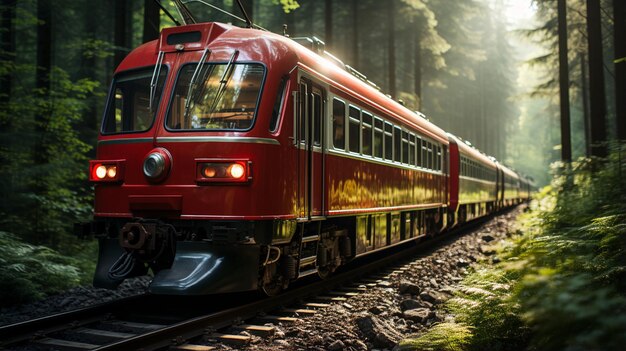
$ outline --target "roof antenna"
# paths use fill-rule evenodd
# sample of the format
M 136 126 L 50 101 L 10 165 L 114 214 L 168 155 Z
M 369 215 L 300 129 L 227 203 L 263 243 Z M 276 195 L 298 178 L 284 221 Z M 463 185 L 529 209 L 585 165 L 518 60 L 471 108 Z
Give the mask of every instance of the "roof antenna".
M 247 28 L 252 28 L 253 26 L 252 20 L 251 19 L 245 10 L 241 2 L 241 0 L 237 0 L 237 3 L 240 9 L 241 10 L 247 24 Z
M 197 22 L 185 4 L 182 3 L 181 0 L 173 0 L 176 6 L 178 11 L 183 19 L 183 21 L 186 25 L 190 24 L 194 24 L 197 23 Z
M 177 21 L 165 7 L 161 4 L 160 0 L 154 0 L 155 2 L 174 23 L 178 26 L 182 25 L 181 24 L 181 23 Z

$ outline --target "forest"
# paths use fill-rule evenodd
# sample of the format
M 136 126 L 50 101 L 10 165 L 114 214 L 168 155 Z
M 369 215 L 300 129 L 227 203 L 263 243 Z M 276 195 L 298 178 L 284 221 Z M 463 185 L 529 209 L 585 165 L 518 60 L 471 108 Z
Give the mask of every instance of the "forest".
M 528 0 L 531 17 L 511 19 L 517 0 L 342 0 L 246 0 L 243 4 L 256 25 L 276 33 L 284 33 L 292 37 L 317 37 L 326 43 L 325 49 L 375 82 L 382 91 L 411 109 L 423 112 L 434 124 L 470 142 L 485 153 L 534 178 L 537 188 L 551 183 L 550 166 L 559 160 L 566 164 L 581 157 L 603 158 L 618 140 L 626 140 L 626 19 L 626 2 L 619 0 Z M 88 181 L 88 160 L 94 158 L 105 100 L 115 68 L 132 49 L 157 38 L 161 29 L 176 24 L 153 0 L 3 0 L 0 6 L 0 287 L 3 305 L 25 302 L 90 281 L 98 251 L 94 242 L 77 240 L 72 234 L 73 223 L 91 219 L 94 187 Z M 231 0 L 183 1 L 199 20 L 244 24 L 215 7 L 240 16 L 236 3 Z M 164 8 L 176 16 L 174 2 L 162 0 Z

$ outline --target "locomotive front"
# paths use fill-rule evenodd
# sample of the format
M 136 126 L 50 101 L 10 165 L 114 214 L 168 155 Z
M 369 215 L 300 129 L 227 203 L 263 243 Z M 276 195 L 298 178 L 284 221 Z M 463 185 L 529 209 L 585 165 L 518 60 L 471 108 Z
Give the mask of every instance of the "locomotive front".
M 155 273 L 149 291 L 160 294 L 203 294 L 257 289 L 261 262 L 272 258 L 270 244 L 282 233 L 294 214 L 293 199 L 283 195 L 292 193 L 289 173 L 291 158 L 283 156 L 290 141 L 280 134 L 280 113 L 285 109 L 289 72 L 296 62 L 287 46 L 281 44 L 281 39 L 264 37 L 262 32 L 215 23 L 206 23 L 164 29 L 159 40 L 145 44 L 131 52 L 118 68 L 111 86 L 97 148 L 97 159 L 90 162 L 90 180 L 95 183 L 95 220 L 83 229 L 96 235 L 100 241 L 99 258 L 94 281 L 94 286 L 113 288 L 129 277 L 146 274 L 150 268 Z

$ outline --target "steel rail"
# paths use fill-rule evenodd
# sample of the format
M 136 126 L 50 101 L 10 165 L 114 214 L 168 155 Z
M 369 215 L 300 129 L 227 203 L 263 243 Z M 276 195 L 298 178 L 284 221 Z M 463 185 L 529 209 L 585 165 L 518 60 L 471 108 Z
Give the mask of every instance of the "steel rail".
M 164 328 L 99 347 L 94 350 L 129 350 L 133 349 L 150 350 L 156 350 L 172 346 L 172 344 L 182 344 L 192 339 L 210 334 L 216 330 L 230 326 L 239 321 L 255 318 L 263 313 L 289 305 L 298 303 L 302 299 L 321 294 L 392 264 L 418 255 L 424 252 L 459 237 L 461 233 L 466 233 L 478 227 L 495 216 L 491 215 L 469 222 L 461 228 L 454 229 L 416 245 L 409 243 L 401 246 L 408 246 L 382 258 L 362 265 L 355 265 L 350 270 L 336 274 L 325 280 L 321 280 L 315 283 L 289 290 L 277 296 L 265 298 L 248 304 L 184 321 Z
M 48 334 L 83 325 L 99 321 L 104 319 L 109 315 L 118 311 L 123 311 L 132 306 L 136 305 L 147 295 L 137 295 L 100 304 L 47 316 L 0 327 L 0 347 L 3 347 L 32 339 L 40 335 Z

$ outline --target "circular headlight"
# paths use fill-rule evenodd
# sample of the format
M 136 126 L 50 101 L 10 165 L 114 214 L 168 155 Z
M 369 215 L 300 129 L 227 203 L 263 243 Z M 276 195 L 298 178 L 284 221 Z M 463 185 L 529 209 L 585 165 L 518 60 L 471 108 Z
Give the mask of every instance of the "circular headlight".
M 238 179 L 244 176 L 245 172 L 245 168 L 241 164 L 235 163 L 229 169 L 231 177 Z
M 106 166 L 102 165 L 100 165 L 96 168 L 95 173 L 95 174 L 98 179 L 104 179 L 107 173 L 107 169 Z
M 158 177 L 162 176 L 165 169 L 166 163 L 165 157 L 161 154 L 155 152 L 148 155 L 144 161 L 143 166 L 143 172 L 146 177 L 153 179 L 160 178 Z

